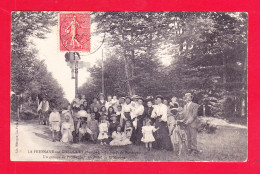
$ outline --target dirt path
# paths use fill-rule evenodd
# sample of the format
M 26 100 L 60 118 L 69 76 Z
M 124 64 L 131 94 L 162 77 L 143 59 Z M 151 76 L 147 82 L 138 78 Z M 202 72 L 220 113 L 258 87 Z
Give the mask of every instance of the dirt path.
M 123 147 L 102 146 L 98 144 L 84 143 L 74 144 L 70 144 L 58 142 L 51 142 L 51 133 L 48 127 L 43 125 L 38 125 L 37 120 L 23 122 L 20 121 L 18 125 L 13 122 L 11 124 L 11 160 L 14 161 L 245 161 L 247 157 L 247 129 L 236 128 L 227 126 L 218 128 L 215 134 L 200 133 L 198 137 L 198 146 L 202 153 L 197 156 L 189 156 L 185 155 L 179 158 L 174 155 L 173 152 L 158 150 L 153 150 L 150 152 L 146 152 L 144 146 L 138 146 L 130 145 Z

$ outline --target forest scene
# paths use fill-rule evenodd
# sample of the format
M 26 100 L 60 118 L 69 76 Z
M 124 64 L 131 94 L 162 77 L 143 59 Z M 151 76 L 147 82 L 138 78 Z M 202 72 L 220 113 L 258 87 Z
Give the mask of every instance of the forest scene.
M 72 88 L 70 92 L 76 93 L 74 99 L 69 98 L 65 87 L 48 67 L 55 66 L 58 70 L 62 65 L 57 64 L 51 65 L 40 57 L 40 52 L 35 39 L 44 41 L 48 38 L 50 33 L 55 33 L 59 25 L 58 12 L 50 11 L 12 11 L 11 26 L 11 94 L 10 98 L 11 112 L 11 140 L 14 133 L 16 123 L 19 119 L 19 127 L 22 131 L 20 146 L 26 149 L 30 146 L 34 149 L 61 149 L 78 151 L 84 149 L 93 152 L 100 152 L 99 156 L 82 154 L 76 154 L 77 157 L 61 158 L 57 154 L 52 160 L 73 161 L 222 161 L 247 161 L 247 131 L 248 119 L 247 115 L 248 77 L 248 14 L 244 12 L 137 12 L 118 11 L 90 12 L 91 24 L 91 38 L 99 38 L 98 46 L 92 46 L 90 53 L 76 53 L 81 56 L 83 69 L 78 73 L 88 75 L 77 89 Z M 124 156 L 107 156 L 107 151 L 116 153 L 118 149 L 108 146 L 100 146 L 95 143 L 79 143 L 65 144 L 61 142 L 50 143 L 52 134 L 46 126 L 38 124 L 39 112 L 39 106 L 43 100 L 48 100 L 50 109 L 48 115 L 56 108 L 61 115 L 61 120 L 65 119 L 62 111 L 67 110 L 68 104 L 75 113 L 79 111 L 79 107 L 74 110 L 75 99 L 85 99 L 90 108 L 93 99 L 99 99 L 100 94 L 104 95 L 106 101 L 108 96 L 115 96 L 119 99 L 135 96 L 139 96 L 147 108 L 147 101 L 152 100 L 154 104 L 158 94 L 169 102 L 175 96 L 178 103 L 184 107 L 186 94 L 192 94 L 192 102 L 198 106 L 197 114 L 199 122 L 197 129 L 198 135 L 198 156 L 175 156 L 165 150 L 156 150 L 149 152 L 144 151 L 144 146 L 129 145 L 125 148 L 120 146 L 118 151 L 124 151 Z M 84 61 L 84 57 L 90 55 L 98 57 L 93 64 Z M 22 154 L 16 157 L 33 161 L 35 157 Z M 64 63 L 68 62 L 68 57 L 65 56 L 66 52 L 62 52 Z M 49 52 L 47 41 L 43 51 Z M 102 58 L 95 53 L 102 50 Z M 27 140 L 34 140 L 31 146 Z M 67 66 L 67 72 L 71 71 Z

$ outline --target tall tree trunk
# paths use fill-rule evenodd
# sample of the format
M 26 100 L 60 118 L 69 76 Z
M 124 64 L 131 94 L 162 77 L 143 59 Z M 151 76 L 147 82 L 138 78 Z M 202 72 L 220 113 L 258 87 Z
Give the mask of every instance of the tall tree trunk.
M 224 89 L 227 89 L 225 88 L 226 82 L 226 58 L 227 57 L 223 56 L 223 81 Z
M 131 51 L 130 50 L 131 54 L 131 60 L 130 64 L 131 68 L 130 74 L 131 72 L 130 77 L 132 81 L 134 78 L 135 72 L 134 74 L 135 68 L 135 61 L 134 48 L 132 44 Z M 133 35 L 133 28 L 131 28 L 131 43 L 133 43 L 134 36 Z M 134 85 L 131 85 L 132 89 L 131 87 L 131 94 L 134 95 L 135 95 Z
M 124 59 L 125 66 L 124 66 L 126 78 L 126 83 L 127 85 L 128 95 L 132 96 L 130 95 L 132 95 L 132 91 L 130 83 L 130 79 L 128 69 L 128 65 L 126 51 L 124 48 L 124 57 L 123 55 Z
M 131 50 L 131 72 L 130 70 L 131 73 L 130 78 L 131 76 L 131 80 L 133 80 L 135 75 L 134 73 L 135 69 L 135 65 L 134 60 L 135 56 L 134 55 L 134 50 Z M 131 90 L 132 95 L 135 95 L 134 85 L 132 85 L 132 90 L 131 88 L 132 92 Z
M 122 41 L 123 52 L 125 53 L 123 53 L 124 65 L 125 63 L 124 67 L 126 78 L 126 82 L 128 93 L 127 91 L 128 95 L 132 96 L 130 95 L 132 95 L 132 91 L 130 83 L 129 69 L 128 66 L 127 55 L 126 50 L 127 52 L 125 45 L 125 38 L 123 30 L 122 24 L 121 22 L 120 29 L 121 29 Z

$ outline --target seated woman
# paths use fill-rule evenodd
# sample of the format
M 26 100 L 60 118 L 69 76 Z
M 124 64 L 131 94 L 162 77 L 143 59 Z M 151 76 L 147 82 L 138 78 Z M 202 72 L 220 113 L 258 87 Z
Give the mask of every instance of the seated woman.
M 113 140 L 110 143 L 111 146 L 122 146 L 132 144 L 130 140 L 127 138 L 125 133 L 121 131 L 121 127 L 119 126 L 118 126 L 116 131 L 113 132 L 112 135 Z

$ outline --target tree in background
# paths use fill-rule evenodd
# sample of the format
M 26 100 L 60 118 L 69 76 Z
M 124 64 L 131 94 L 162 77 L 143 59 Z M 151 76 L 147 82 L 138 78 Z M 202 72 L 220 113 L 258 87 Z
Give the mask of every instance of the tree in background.
M 11 25 L 11 91 L 15 93 L 19 97 L 18 112 L 19 114 L 19 109 L 23 102 L 30 98 L 35 102 L 44 95 L 47 95 L 47 99 L 52 103 L 58 104 L 60 106 L 67 102 L 64 98 L 64 95 L 62 89 L 58 83 L 48 71 L 44 62 L 37 59 L 37 50 L 35 50 L 32 40 L 33 37 L 44 39 L 46 34 L 50 31 L 51 26 L 57 25 L 57 14 L 54 12 L 18 11 L 16 12 L 12 12 Z M 16 100 L 11 100 L 14 102 Z
M 173 96 L 182 97 L 184 93 L 191 92 L 195 94 L 195 98 L 199 104 L 210 106 L 211 115 L 220 117 L 223 116 L 227 117 L 239 113 L 239 115 L 245 115 L 246 108 L 247 74 L 247 13 L 220 13 L 210 12 L 204 13 L 186 12 L 96 12 L 94 17 L 99 29 L 98 33 L 107 33 L 106 42 L 106 59 L 104 63 L 105 83 L 106 94 L 130 95 L 137 94 L 144 96 L 161 94 L 169 98 Z M 84 85 L 81 89 L 82 92 L 92 91 L 96 90 L 97 93 L 101 91 L 101 64 L 97 64 L 97 66 L 90 69 L 91 75 L 91 84 Z M 165 56 L 169 57 L 170 62 L 168 66 L 163 66 L 160 60 Z M 229 97 L 234 104 L 228 106 L 225 104 L 230 102 Z

